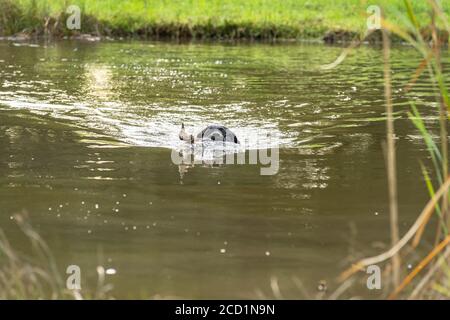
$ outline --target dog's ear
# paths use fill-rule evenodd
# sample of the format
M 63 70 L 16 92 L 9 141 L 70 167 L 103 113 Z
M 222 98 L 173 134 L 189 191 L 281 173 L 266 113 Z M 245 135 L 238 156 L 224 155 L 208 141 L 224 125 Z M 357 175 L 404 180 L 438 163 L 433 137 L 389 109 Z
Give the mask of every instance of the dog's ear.
M 184 129 L 184 123 L 182 123 L 181 128 Z

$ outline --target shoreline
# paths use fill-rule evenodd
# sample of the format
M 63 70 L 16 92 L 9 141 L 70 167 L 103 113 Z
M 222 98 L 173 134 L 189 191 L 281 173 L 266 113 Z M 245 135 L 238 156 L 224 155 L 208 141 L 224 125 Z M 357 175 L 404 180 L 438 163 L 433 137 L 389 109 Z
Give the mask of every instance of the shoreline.
M 128 31 L 120 29 L 112 29 L 105 26 L 96 25 L 92 28 L 87 28 L 83 32 L 69 30 L 61 27 L 52 30 L 46 29 L 42 26 L 27 29 L 11 34 L 4 34 L 0 33 L 0 41 L 15 41 L 19 42 L 44 39 L 55 40 L 71 40 L 92 41 L 90 42 L 109 40 L 113 41 L 124 40 L 159 41 L 169 41 L 190 42 L 194 41 L 203 42 L 215 42 L 219 43 L 223 42 L 264 43 L 299 43 L 303 42 L 314 43 L 337 44 L 348 44 L 356 41 L 362 44 L 381 44 L 382 40 L 381 34 L 381 30 L 375 30 L 366 36 L 355 31 L 347 30 L 329 30 L 320 35 L 309 36 L 285 37 L 281 36 L 277 37 L 271 35 L 252 37 L 249 31 L 244 31 L 236 37 L 236 33 L 232 32 L 230 34 L 220 33 L 216 34 L 212 33 L 207 36 L 188 32 L 180 33 L 175 29 L 172 31 L 166 31 L 162 33 L 157 33 L 158 27 L 155 27 L 146 31 L 140 30 L 132 31 Z M 449 33 L 442 29 L 438 29 L 438 37 L 442 45 L 448 44 L 450 37 Z M 394 34 L 391 34 L 391 42 L 399 44 L 404 44 L 408 42 Z M 427 29 L 423 29 L 421 33 L 425 41 L 431 41 L 431 32 Z M 54 25 L 59 26 L 58 21 L 54 21 Z
M 29 2 L 8 0 L 0 0 L 0 40 L 25 41 L 38 38 L 87 40 L 102 39 L 170 40 L 181 41 L 239 41 L 262 42 L 291 42 L 314 41 L 332 44 L 359 41 L 367 31 L 366 23 L 367 15 L 365 7 L 342 1 L 326 5 L 320 0 L 316 6 L 310 6 L 303 0 L 286 0 L 269 4 L 263 1 L 255 0 L 258 5 L 244 4 L 233 0 L 224 8 L 222 2 L 211 0 L 212 11 L 200 6 L 198 0 L 184 0 L 176 5 L 167 4 L 167 8 L 142 7 L 142 2 L 130 0 L 131 12 L 119 7 L 119 3 L 114 0 L 107 2 L 100 0 L 97 6 L 74 0 L 79 6 L 79 22 L 77 30 L 71 30 L 65 25 L 73 15 L 66 12 L 66 2 L 59 1 L 35 0 Z M 381 32 L 376 30 L 361 42 L 381 43 Z M 442 30 L 438 32 L 442 42 L 448 42 L 449 36 L 448 32 Z M 422 34 L 426 41 L 431 40 L 431 31 L 423 27 Z M 426 13 L 420 4 L 418 10 L 425 25 Z M 391 41 L 397 43 L 405 41 L 392 33 Z M 394 0 L 393 6 L 399 6 L 401 1 Z M 399 19 L 390 11 L 390 15 L 394 20 Z
M 376 31 L 361 41 L 357 35 L 353 37 L 348 36 L 351 32 L 346 32 L 343 37 L 341 32 L 336 33 L 330 32 L 321 37 L 311 38 L 248 38 L 244 37 L 240 38 L 200 38 L 185 36 L 187 37 L 163 36 L 143 36 L 138 33 L 125 34 L 121 36 L 114 36 L 102 34 L 90 33 L 77 33 L 71 32 L 71 34 L 44 34 L 37 32 L 28 33 L 22 32 L 7 36 L 0 36 L 0 41 L 7 41 L 21 43 L 45 41 L 61 41 L 65 40 L 72 41 L 92 42 L 111 41 L 156 41 L 180 43 L 203 43 L 246 44 L 319 44 L 345 46 L 356 42 L 360 42 L 356 45 L 369 45 L 378 46 L 382 44 L 380 30 Z M 397 45 L 409 45 L 409 43 L 395 35 L 391 35 L 391 43 Z M 447 47 L 447 40 L 448 36 L 445 34 L 440 37 L 442 47 Z

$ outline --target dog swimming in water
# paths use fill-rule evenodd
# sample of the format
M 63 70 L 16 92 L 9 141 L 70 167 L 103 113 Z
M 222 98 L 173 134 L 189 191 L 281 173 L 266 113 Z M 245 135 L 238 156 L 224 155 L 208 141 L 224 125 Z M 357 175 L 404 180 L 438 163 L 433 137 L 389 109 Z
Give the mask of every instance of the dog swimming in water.
M 229 142 L 238 144 L 240 143 L 235 134 L 229 129 L 224 126 L 220 125 L 209 125 L 194 137 L 194 135 L 190 134 L 185 131 L 184 123 L 182 123 L 181 129 L 179 135 L 180 140 L 188 142 L 192 144 L 198 141 L 204 141 L 206 140 L 218 142 Z

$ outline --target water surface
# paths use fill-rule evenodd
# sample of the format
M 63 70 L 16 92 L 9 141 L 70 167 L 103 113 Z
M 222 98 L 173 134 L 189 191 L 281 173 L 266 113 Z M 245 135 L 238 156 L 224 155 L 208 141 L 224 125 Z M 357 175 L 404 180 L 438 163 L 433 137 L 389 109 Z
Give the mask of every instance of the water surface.
M 365 254 L 380 252 L 389 242 L 389 225 L 383 143 L 385 135 L 381 54 L 379 48 L 363 47 L 355 51 L 336 69 L 324 70 L 319 67 L 333 61 L 343 49 L 320 45 L 290 44 L 180 44 L 156 42 L 112 42 L 88 43 L 68 42 L 23 44 L 0 41 L 0 224 L 17 247 L 26 248 L 26 243 L 10 217 L 17 212 L 27 211 L 34 227 L 47 241 L 62 272 L 72 263 L 81 266 L 84 285 L 93 287 L 98 264 L 117 271 L 106 280 L 114 285 L 114 296 L 125 298 L 179 297 L 188 298 L 274 298 L 273 283 L 277 280 L 283 298 L 305 298 L 304 288 L 312 298 L 318 293 L 318 283 L 324 280 L 334 289 L 333 280 L 350 261 Z M 396 121 L 400 220 L 403 231 L 409 226 L 427 200 L 425 185 L 421 177 L 419 159 L 430 165 L 423 141 L 404 113 L 410 108 L 406 99 L 414 99 L 437 138 L 436 105 L 426 76 L 421 77 L 410 94 L 403 90 L 420 59 L 412 49 L 402 46 L 392 49 L 394 103 L 397 117 Z M 261 165 L 241 164 L 214 166 L 206 164 L 183 169 L 171 162 L 171 151 L 180 148 L 178 133 L 182 121 L 194 133 L 212 122 L 226 125 L 240 137 L 271 133 L 277 137 L 270 142 L 279 147 L 279 173 L 269 176 L 260 175 Z M 257 142 L 250 139 L 246 151 L 258 148 Z

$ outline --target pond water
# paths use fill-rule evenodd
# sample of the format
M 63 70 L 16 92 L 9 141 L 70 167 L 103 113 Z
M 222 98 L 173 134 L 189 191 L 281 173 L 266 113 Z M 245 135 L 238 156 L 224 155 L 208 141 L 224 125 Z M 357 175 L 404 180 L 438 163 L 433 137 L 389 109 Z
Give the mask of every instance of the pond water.
M 335 69 L 325 70 L 320 67 L 335 60 L 343 48 L 312 44 L 231 44 L 136 42 L 65 42 L 35 44 L 0 42 L 0 225 L 16 248 L 27 250 L 27 243 L 11 217 L 15 213 L 26 211 L 33 226 L 47 242 L 63 275 L 68 265 L 79 265 L 82 272 L 82 286 L 95 287 L 97 265 L 116 270 L 105 279 L 114 286 L 113 295 L 120 298 L 303 298 L 317 296 L 319 283 L 327 282 L 332 291 L 335 277 L 357 257 L 380 252 L 389 244 L 389 222 L 383 144 L 385 132 L 381 51 L 376 47 L 360 47 Z M 394 103 L 397 117 L 396 121 L 400 220 L 404 232 L 427 201 L 427 191 L 421 175 L 419 159 L 431 168 L 424 142 L 406 114 L 409 109 L 408 99 L 415 100 L 429 127 L 438 136 L 437 110 L 427 76 L 420 77 L 413 90 L 407 93 L 403 90 L 421 59 L 411 48 L 400 46 L 392 49 Z M 261 175 L 262 164 L 242 164 L 178 166 L 171 159 L 172 151 L 183 146 L 177 135 L 182 121 L 189 132 L 197 132 L 210 123 L 224 124 L 240 137 L 251 137 L 241 151 L 246 155 L 259 147 L 254 137 L 272 135 L 270 147 L 279 146 L 279 168 L 273 175 Z M 450 61 L 446 52 L 442 61 Z

